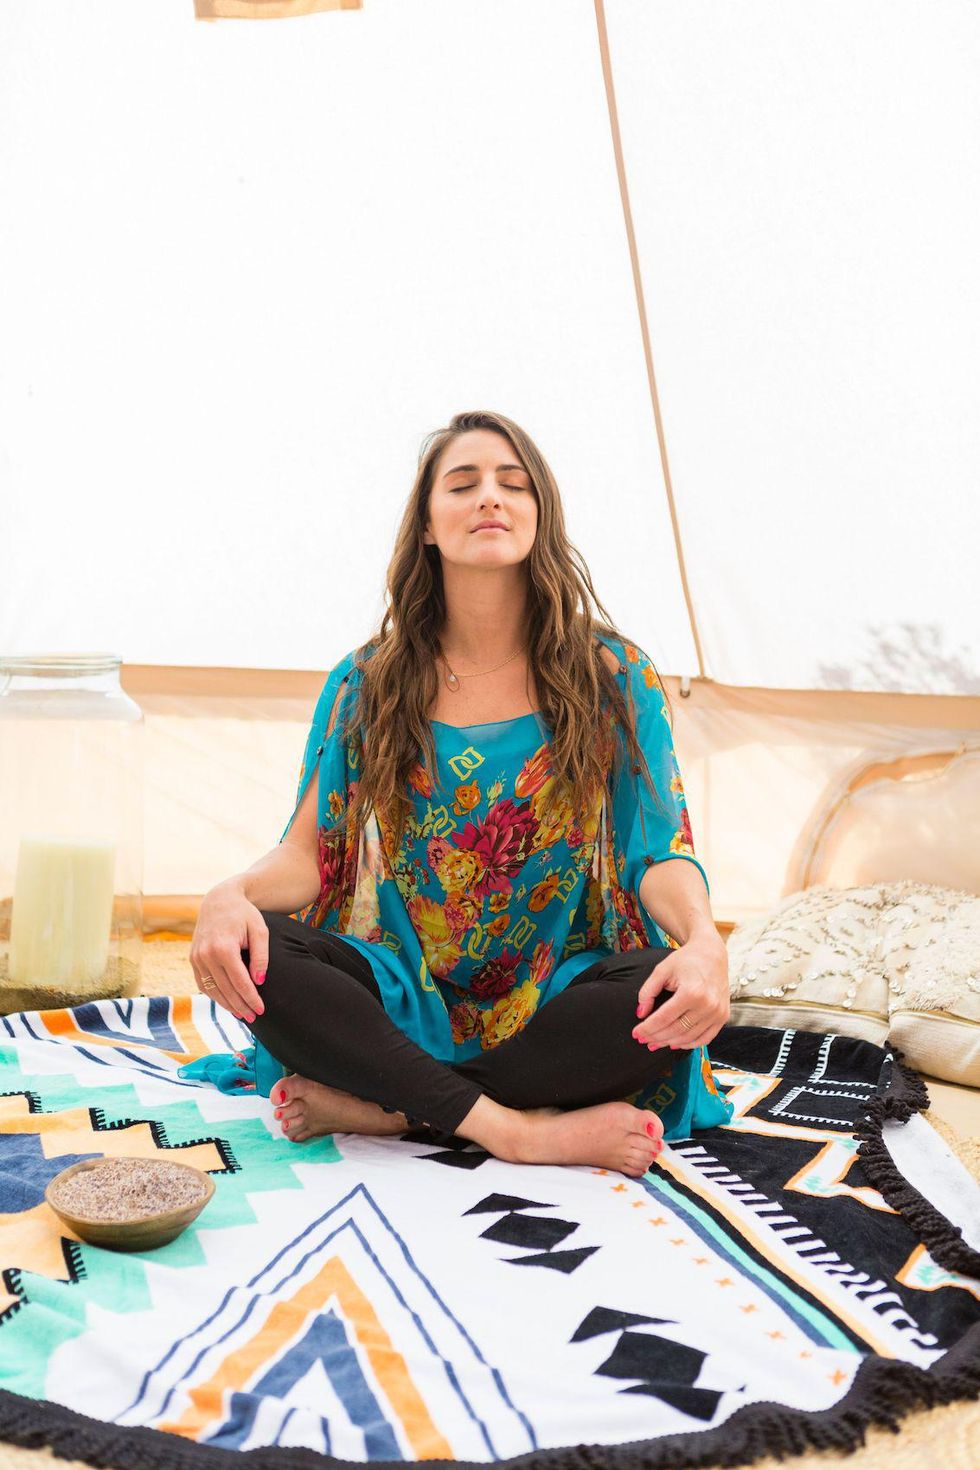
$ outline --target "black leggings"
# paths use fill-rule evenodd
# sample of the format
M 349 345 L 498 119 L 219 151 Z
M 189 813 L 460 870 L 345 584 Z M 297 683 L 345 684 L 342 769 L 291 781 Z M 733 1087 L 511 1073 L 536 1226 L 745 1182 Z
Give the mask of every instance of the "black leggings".
M 370 965 L 362 953 L 339 936 L 280 913 L 261 911 L 270 934 L 267 975 L 260 992 L 266 1010 L 249 1025 L 253 1034 L 289 1070 L 403 1114 L 411 1120 L 450 1136 L 481 1095 L 516 1110 L 550 1105 L 568 1109 L 624 1098 L 670 1070 L 675 1059 L 669 1049 L 653 1053 L 633 1038 L 639 989 L 657 963 L 671 952 L 663 947 L 613 954 L 580 973 L 567 988 L 538 1009 L 521 1031 L 471 1060 L 451 1064 L 438 1061 L 402 1032 L 387 1015 Z M 663 992 L 654 1005 L 669 997 Z

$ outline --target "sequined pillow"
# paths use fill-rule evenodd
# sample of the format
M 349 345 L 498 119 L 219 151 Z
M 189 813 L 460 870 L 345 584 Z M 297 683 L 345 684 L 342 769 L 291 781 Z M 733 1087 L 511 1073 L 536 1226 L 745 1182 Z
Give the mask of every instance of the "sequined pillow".
M 769 914 L 736 927 L 728 941 L 733 1022 L 835 1032 L 881 1043 L 890 1037 L 912 1065 L 931 1076 L 971 1086 L 980 1086 L 980 898 L 969 893 L 908 881 L 839 890 L 818 885 L 783 899 Z

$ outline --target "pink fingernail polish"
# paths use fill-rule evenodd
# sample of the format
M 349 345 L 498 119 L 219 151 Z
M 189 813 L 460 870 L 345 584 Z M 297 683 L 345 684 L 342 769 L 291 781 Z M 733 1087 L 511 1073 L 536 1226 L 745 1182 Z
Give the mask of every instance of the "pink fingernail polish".
M 638 1005 L 637 1010 L 637 1014 L 638 1016 L 642 1016 L 642 1007 Z
M 255 1018 L 255 1014 L 252 1012 L 246 1012 L 244 1018 L 248 1023 L 254 1022 Z
M 258 985 L 263 984 L 267 973 L 263 971 L 257 974 L 255 978 L 255 983 Z
M 648 1044 L 648 1048 L 651 1052 L 655 1051 L 659 1048 L 659 1044 Z

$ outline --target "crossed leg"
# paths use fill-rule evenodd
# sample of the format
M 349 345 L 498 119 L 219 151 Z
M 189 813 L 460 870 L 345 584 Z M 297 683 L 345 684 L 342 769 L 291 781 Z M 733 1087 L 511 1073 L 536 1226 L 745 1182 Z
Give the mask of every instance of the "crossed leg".
M 275 1084 L 271 1096 L 286 1135 L 298 1142 L 329 1131 L 395 1135 L 420 1122 L 442 1133 L 471 1138 L 499 1157 L 526 1162 L 590 1163 L 642 1175 L 661 1146 L 662 1126 L 656 1114 L 620 1100 L 663 1070 L 632 1037 L 639 986 L 668 950 L 652 949 L 611 956 L 581 974 L 564 992 L 547 1003 L 519 1033 L 468 1062 L 450 1065 L 433 1058 L 396 1027 L 385 1011 L 369 963 L 341 938 L 282 915 L 262 912 L 271 936 L 264 996 L 265 1010 L 250 1026 L 266 1047 L 297 1074 Z

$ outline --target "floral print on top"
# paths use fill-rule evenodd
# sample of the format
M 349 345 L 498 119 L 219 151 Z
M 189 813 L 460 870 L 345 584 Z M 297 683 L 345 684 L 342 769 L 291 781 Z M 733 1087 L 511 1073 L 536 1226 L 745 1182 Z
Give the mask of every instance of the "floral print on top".
M 461 1061 L 512 1036 L 582 971 L 614 952 L 675 943 L 658 928 L 639 902 L 639 882 L 650 863 L 683 858 L 704 872 L 697 860 L 665 704 L 650 660 L 633 644 L 598 635 L 619 658 L 619 687 L 632 700 L 638 737 L 660 801 L 654 799 L 630 762 L 612 714 L 600 735 L 609 770 L 616 740 L 623 755 L 616 780 L 610 778 L 579 825 L 550 766 L 549 731 L 540 713 L 464 727 L 432 721 L 436 769 L 428 771 L 420 758 L 405 789 L 413 808 L 398 850 L 389 824 L 370 813 L 362 840 L 331 829 L 358 788 L 359 741 L 342 737 L 342 726 L 360 677 L 351 652 L 330 672 L 315 709 L 301 767 L 296 808 L 317 772 L 320 895 L 293 917 L 342 936 L 370 961 L 386 1009 L 400 1029 L 441 1061 Z M 704 1050 L 680 1052 L 674 1070 L 645 1104 L 659 1107 L 671 1136 L 726 1120 L 730 1110 L 715 1088 Z M 346 689 L 330 736 L 325 731 L 340 687 Z
M 442 1060 L 461 1060 L 514 1034 L 542 1004 L 598 959 L 618 951 L 673 943 L 645 913 L 639 901 L 639 884 L 648 864 L 677 856 L 698 864 L 665 704 L 650 661 L 635 645 L 602 638 L 619 658 L 620 687 L 633 705 L 638 737 L 660 800 L 655 800 L 626 759 L 579 826 L 563 793 L 556 793 L 546 726 L 540 713 L 460 728 L 432 721 L 437 769 L 430 772 L 419 759 L 405 788 L 413 807 L 399 851 L 388 823 L 369 815 L 363 843 L 332 828 L 360 778 L 358 741 L 342 739 L 341 728 L 360 676 L 351 652 L 331 671 L 315 711 L 299 779 L 297 807 L 317 767 L 321 895 L 296 917 L 342 935 L 371 961 L 386 1007 L 405 1032 Z M 614 739 L 625 757 L 625 742 L 610 720 L 601 735 L 610 772 Z M 340 686 L 346 686 L 331 736 L 323 733 Z

